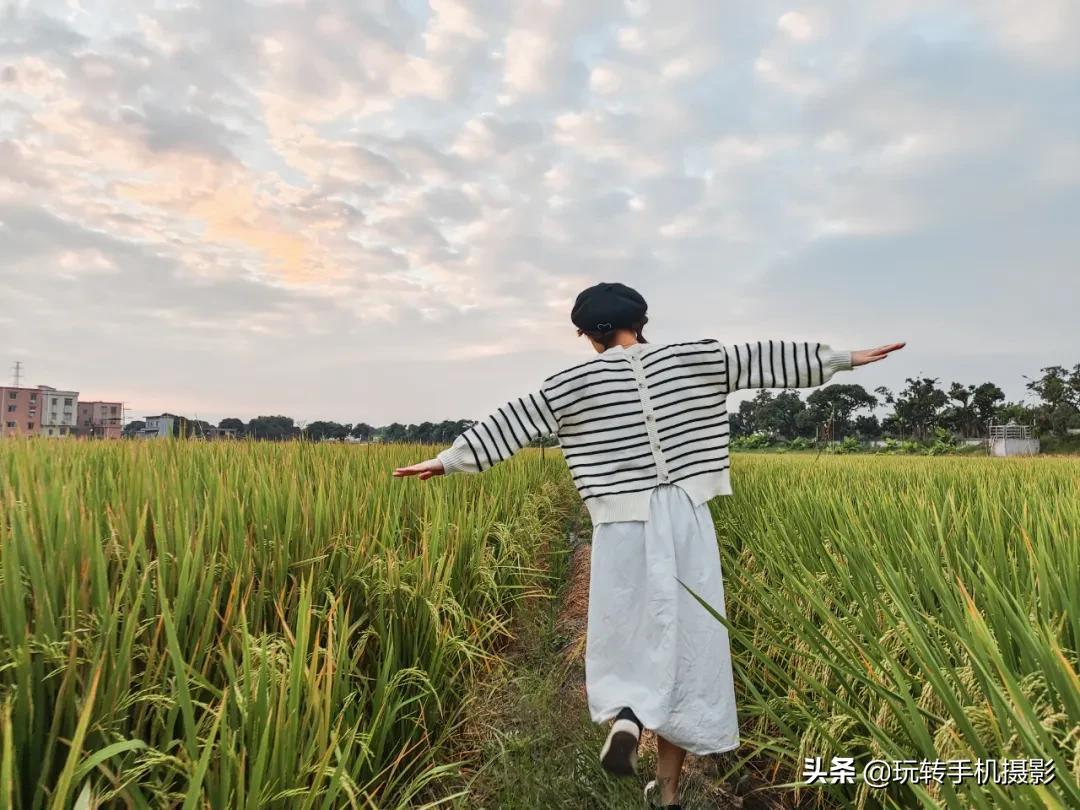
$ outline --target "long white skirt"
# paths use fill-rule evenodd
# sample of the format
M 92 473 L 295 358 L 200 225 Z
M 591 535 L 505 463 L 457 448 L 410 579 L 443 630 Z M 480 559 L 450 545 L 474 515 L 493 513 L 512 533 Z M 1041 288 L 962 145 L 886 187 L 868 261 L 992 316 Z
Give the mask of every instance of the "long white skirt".
M 586 688 L 591 719 L 599 724 L 615 716 L 622 707 L 630 707 L 645 726 L 671 742 L 697 755 L 728 751 L 740 743 L 728 632 L 678 581 L 686 583 L 720 614 L 726 616 L 721 565 L 715 527 L 707 503 L 695 507 L 687 493 L 675 484 L 663 484 L 652 491 L 649 521 L 624 521 L 597 524 L 593 530 L 586 651 Z

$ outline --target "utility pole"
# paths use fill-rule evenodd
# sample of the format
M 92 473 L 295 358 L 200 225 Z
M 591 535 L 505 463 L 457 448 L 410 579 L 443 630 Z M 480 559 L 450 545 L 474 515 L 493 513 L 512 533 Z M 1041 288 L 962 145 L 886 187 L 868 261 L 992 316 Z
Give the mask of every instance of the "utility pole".
M 21 387 L 22 369 L 22 365 L 21 361 L 16 361 L 13 368 L 13 377 L 14 387 L 17 388 Z
M 120 415 L 119 425 L 121 429 L 121 436 L 123 437 L 128 421 L 128 417 L 127 415 L 133 408 L 130 403 L 125 402 L 121 402 L 121 417 Z

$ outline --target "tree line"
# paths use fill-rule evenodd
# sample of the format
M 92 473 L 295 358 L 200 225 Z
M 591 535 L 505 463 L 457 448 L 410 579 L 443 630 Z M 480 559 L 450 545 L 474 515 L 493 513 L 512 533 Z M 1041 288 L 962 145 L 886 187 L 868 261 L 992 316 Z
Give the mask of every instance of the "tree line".
M 392 423 L 386 426 L 376 427 L 364 422 L 354 424 L 320 420 L 304 424 L 284 415 L 262 415 L 246 421 L 233 417 L 222 419 L 216 426 L 207 421 L 180 417 L 173 423 L 173 435 L 177 437 L 199 438 L 212 436 L 215 427 L 222 431 L 232 431 L 237 437 L 271 441 L 303 439 L 314 441 L 354 439 L 363 442 L 374 441 L 410 443 L 449 444 L 462 432 L 476 423 L 472 420 L 446 420 L 438 423 L 424 422 L 417 424 Z M 144 427 L 144 421 L 136 420 L 125 425 L 124 434 L 131 437 Z M 552 444 L 554 440 L 541 440 L 533 444 Z
M 824 425 L 834 440 L 851 436 L 861 440 L 892 438 L 926 441 L 940 429 L 962 438 L 985 437 L 990 420 L 1001 423 L 1012 421 L 1034 425 L 1040 434 L 1065 436 L 1070 429 L 1080 428 L 1080 363 L 1069 370 L 1062 366 L 1044 367 L 1037 378 L 1027 380 L 1026 388 L 1038 398 L 1034 403 L 1007 402 L 1001 388 L 990 381 L 976 385 L 953 382 L 945 389 L 938 378 L 926 377 L 906 378 L 905 387 L 896 393 L 882 385 L 870 393 L 862 385 L 836 384 L 813 390 L 804 401 L 797 390 L 759 391 L 753 399 L 742 402 L 737 412 L 731 415 L 732 436 L 763 435 L 787 440 L 818 437 Z M 881 406 L 889 409 L 881 418 L 873 412 Z
M 1058 365 L 1040 369 L 1040 376 L 1029 380 L 1025 387 L 1038 398 L 1033 404 L 1006 401 L 1003 391 L 991 381 L 972 386 L 954 382 L 944 389 L 938 378 L 924 377 L 906 378 L 904 388 L 895 393 L 886 387 L 878 387 L 871 393 L 858 384 L 834 384 L 813 390 L 803 401 L 798 390 L 761 390 L 729 416 L 732 437 L 761 435 L 776 439 L 819 438 L 822 427 L 827 425 L 831 439 L 856 438 L 862 440 L 893 438 L 925 441 L 942 428 L 963 439 L 985 436 L 989 421 L 1033 424 L 1042 435 L 1065 436 L 1070 429 L 1080 428 L 1080 363 L 1070 369 Z M 262 415 L 245 422 L 238 418 L 224 418 L 216 427 L 245 438 L 274 441 L 294 439 L 376 441 L 449 445 L 458 435 L 476 423 L 472 419 L 373 426 L 365 422 L 343 423 L 320 420 L 301 425 L 284 415 Z M 205 421 L 180 419 L 173 431 L 178 435 L 197 437 L 210 435 L 213 425 Z M 125 435 L 132 435 L 144 426 L 136 420 L 125 427 Z M 554 444 L 553 437 L 543 437 L 532 444 Z M 882 417 L 873 412 L 882 406 L 889 409 Z

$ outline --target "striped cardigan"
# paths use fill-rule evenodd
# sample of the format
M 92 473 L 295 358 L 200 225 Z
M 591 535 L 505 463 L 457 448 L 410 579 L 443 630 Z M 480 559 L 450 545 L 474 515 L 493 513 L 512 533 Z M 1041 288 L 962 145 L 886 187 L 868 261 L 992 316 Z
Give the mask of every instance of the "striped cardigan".
M 812 342 L 768 341 L 727 346 L 711 338 L 687 343 L 615 345 L 595 358 L 547 377 L 537 389 L 509 401 L 458 436 L 450 447 L 437 454 L 446 473 L 483 471 L 504 460 L 541 435 L 556 433 L 575 484 L 595 523 L 648 519 L 651 489 L 668 482 L 684 488 L 696 506 L 716 495 L 730 494 L 727 395 L 737 389 L 810 387 L 824 384 L 836 371 L 851 369 L 851 353 Z

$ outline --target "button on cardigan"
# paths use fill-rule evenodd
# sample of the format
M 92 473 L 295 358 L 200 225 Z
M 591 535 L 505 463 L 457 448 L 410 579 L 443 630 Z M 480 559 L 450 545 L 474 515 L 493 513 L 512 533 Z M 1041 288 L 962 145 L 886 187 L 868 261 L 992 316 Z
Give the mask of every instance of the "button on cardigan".
M 729 427 L 726 401 L 729 393 L 738 389 L 814 387 L 828 381 L 836 371 L 852 369 L 851 352 L 833 350 L 822 343 L 773 340 L 725 345 L 712 338 L 692 342 L 614 346 L 588 362 L 577 364 L 544 379 L 539 388 L 510 400 L 461 434 L 437 456 L 446 473 L 484 471 L 513 455 L 529 442 L 545 434 L 556 434 L 574 482 L 595 524 L 615 521 L 648 519 L 651 490 L 660 484 L 673 483 L 684 489 L 695 505 L 732 492 L 729 477 Z

